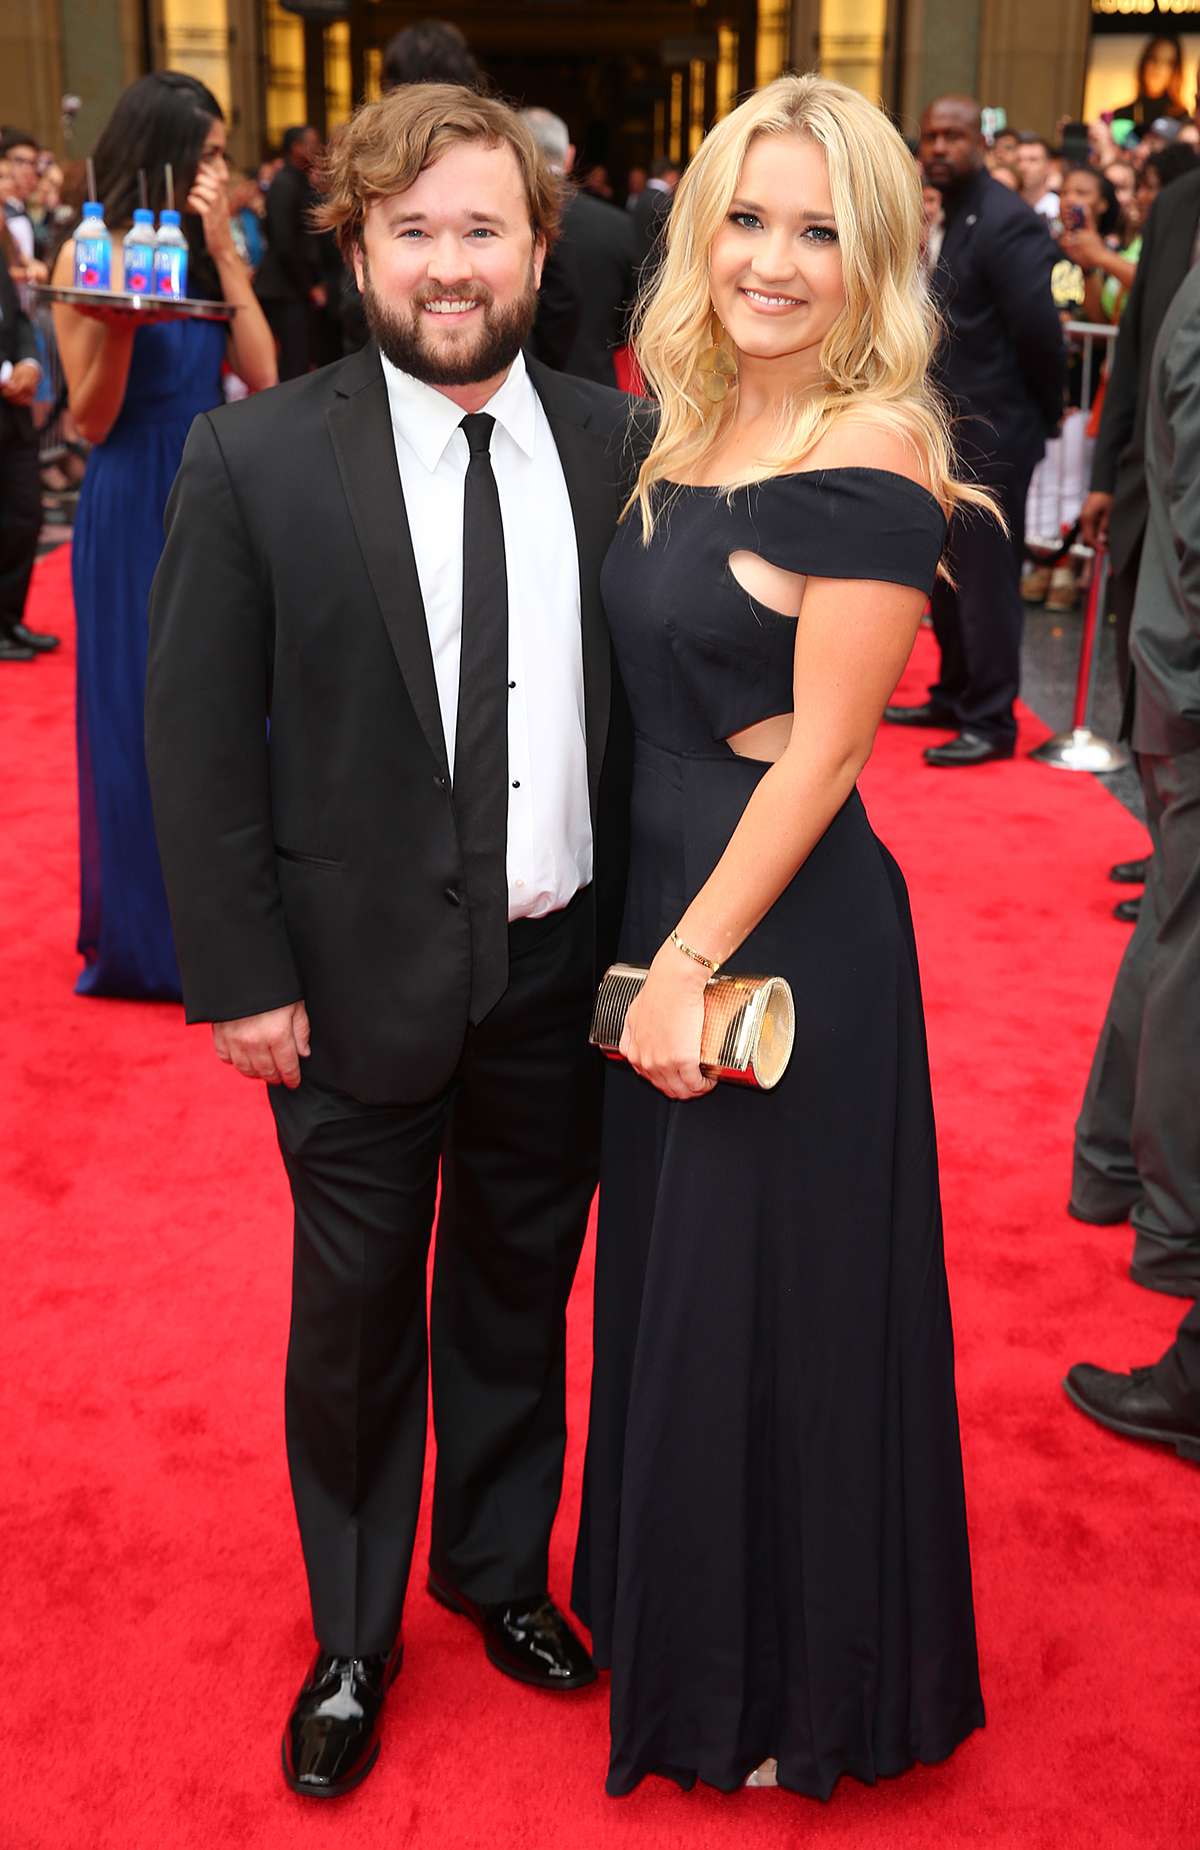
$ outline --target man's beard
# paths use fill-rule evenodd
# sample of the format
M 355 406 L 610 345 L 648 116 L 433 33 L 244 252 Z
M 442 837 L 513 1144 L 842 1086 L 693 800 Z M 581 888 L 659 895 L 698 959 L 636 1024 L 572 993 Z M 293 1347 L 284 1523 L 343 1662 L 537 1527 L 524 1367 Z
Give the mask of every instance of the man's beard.
M 382 353 L 400 370 L 430 386 L 460 386 L 484 382 L 508 370 L 531 334 L 537 310 L 537 290 L 531 263 L 525 291 L 508 306 L 498 309 L 491 291 L 478 281 L 468 289 L 423 289 L 405 312 L 395 310 L 375 293 L 364 257 L 362 297 L 367 324 Z M 469 300 L 481 303 L 481 323 L 473 339 L 443 352 L 426 342 L 426 303 L 437 300 Z

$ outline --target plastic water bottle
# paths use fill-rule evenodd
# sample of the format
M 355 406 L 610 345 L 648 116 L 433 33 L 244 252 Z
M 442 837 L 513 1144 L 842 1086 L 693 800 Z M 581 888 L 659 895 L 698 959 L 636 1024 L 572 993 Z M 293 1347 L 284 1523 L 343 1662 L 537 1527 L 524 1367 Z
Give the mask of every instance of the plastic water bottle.
M 156 242 L 154 227 L 154 214 L 147 208 L 136 208 L 133 215 L 133 225 L 123 240 L 123 284 L 125 292 L 133 295 L 148 296 L 154 292 L 154 262 Z
M 74 283 L 76 288 L 109 291 L 111 287 L 111 236 L 105 224 L 102 205 L 95 201 L 88 201 L 83 208 L 83 216 L 75 234 L 74 245 Z
M 187 238 L 180 228 L 180 211 L 167 208 L 160 213 L 160 226 L 155 243 L 153 262 L 154 295 L 162 297 L 185 298 L 187 294 L 188 250 Z

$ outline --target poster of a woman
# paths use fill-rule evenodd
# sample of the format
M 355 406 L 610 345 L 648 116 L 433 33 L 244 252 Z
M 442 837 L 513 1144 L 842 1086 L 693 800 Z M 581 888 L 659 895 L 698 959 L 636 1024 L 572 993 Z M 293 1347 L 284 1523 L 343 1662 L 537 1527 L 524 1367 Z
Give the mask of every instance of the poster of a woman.
M 1195 32 L 1169 31 L 1131 40 L 1129 16 L 1108 17 L 1094 2 L 1093 33 L 1084 114 L 1091 121 L 1104 114 L 1114 123 L 1127 122 L 1138 139 L 1159 119 L 1184 121 L 1196 108 L 1198 38 Z M 1200 12 L 1185 18 L 1200 30 Z
M 1113 120 L 1131 120 L 1139 134 L 1160 118 L 1181 120 L 1190 114 L 1194 99 L 1184 99 L 1184 49 L 1178 34 L 1156 36 L 1146 42 L 1137 66 L 1137 93 L 1133 101 L 1113 111 Z

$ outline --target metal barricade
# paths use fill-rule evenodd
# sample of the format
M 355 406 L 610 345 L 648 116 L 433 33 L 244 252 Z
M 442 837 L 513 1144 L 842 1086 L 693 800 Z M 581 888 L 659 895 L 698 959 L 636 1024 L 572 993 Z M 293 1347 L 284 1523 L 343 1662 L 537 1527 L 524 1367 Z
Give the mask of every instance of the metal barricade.
M 44 366 L 43 389 L 38 398 L 48 408 L 38 423 L 39 460 L 43 467 L 60 460 L 67 450 L 64 423 L 67 406 L 67 389 L 57 345 L 51 305 L 38 299 L 31 306 L 29 312 L 38 337 L 39 354 Z
M 1092 385 L 1097 351 L 1102 347 L 1110 351 L 1118 330 L 1112 325 L 1071 322 L 1066 327 L 1067 340 L 1081 355 L 1080 406 L 1063 421 L 1066 429 L 1072 420 L 1082 444 L 1079 481 L 1071 479 L 1066 438 L 1060 440 L 1055 454 L 1056 478 L 1050 487 L 1057 518 L 1057 532 L 1031 532 L 1026 548 L 1032 556 L 1047 562 L 1069 556 L 1081 562 L 1091 561 L 1091 577 L 1085 609 L 1071 728 L 1054 735 L 1030 754 L 1036 761 L 1062 770 L 1108 773 L 1126 767 L 1132 760 L 1126 745 L 1108 740 L 1093 731 L 1089 723 L 1094 706 L 1100 654 L 1099 645 L 1108 577 L 1108 555 L 1103 545 L 1095 552 L 1078 537 L 1078 519 L 1090 469 L 1090 445 L 1085 435 L 1092 408 Z M 1047 483 L 1043 483 L 1043 509 L 1046 504 Z
M 1053 563 L 1069 555 L 1082 561 L 1090 557 L 1090 550 L 1076 539 L 1078 518 L 1086 493 L 1092 445 L 1086 431 L 1092 412 L 1094 383 L 1100 353 L 1109 351 L 1117 331 L 1112 325 L 1071 322 L 1066 325 L 1067 346 L 1080 358 L 1080 403 L 1067 409 L 1060 434 L 1048 441 L 1045 455 L 1033 474 L 1027 506 L 1026 554 L 1038 564 Z

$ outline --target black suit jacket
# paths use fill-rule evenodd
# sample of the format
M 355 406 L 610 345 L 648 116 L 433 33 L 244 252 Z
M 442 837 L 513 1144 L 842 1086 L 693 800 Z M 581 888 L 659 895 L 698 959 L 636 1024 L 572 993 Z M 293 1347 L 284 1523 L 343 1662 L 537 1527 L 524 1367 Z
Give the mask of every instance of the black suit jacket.
M 961 423 L 957 433 L 963 464 L 985 474 L 989 460 L 1000 457 L 1031 468 L 1061 419 L 1065 378 L 1065 351 L 1061 322 L 1051 294 L 1051 272 L 1059 253 L 1042 219 L 1023 201 L 981 169 L 947 204 L 946 232 L 933 278 L 933 290 L 947 329 L 935 363 L 935 376 Z
M 535 355 L 561 370 L 611 387 L 616 385 L 613 352 L 625 342 L 633 295 L 637 241 L 631 215 L 583 192 L 574 192 L 564 208 L 561 236 L 548 257 L 543 276 L 533 340 Z M 554 310 L 560 294 L 570 305 L 570 314 L 560 315 Z
M 37 342 L 32 324 L 22 307 L 17 285 L 13 280 L 4 252 L 0 248 L 0 361 L 9 360 L 14 366 L 24 360 L 38 360 Z
M 637 288 L 639 293 L 652 281 L 661 260 L 660 242 L 673 202 L 673 193 L 648 185 L 638 199 L 630 215 L 634 226 L 636 246 L 635 255 Z
M 1156 199 L 1147 220 L 1136 274 L 1121 321 L 1094 454 L 1091 487 L 1115 496 L 1109 524 L 1110 560 L 1115 572 L 1135 566 L 1147 520 L 1145 436 L 1151 362 L 1155 345 L 1170 305 L 1190 267 L 1200 216 L 1200 176 L 1197 172 L 1174 181 Z
M 24 360 L 39 360 L 37 343 L 32 323 L 22 307 L 17 286 L 12 278 L 4 252 L 0 248 L 0 361 L 11 361 L 14 366 Z M 33 441 L 33 423 L 30 409 L 0 400 L 0 440 L 29 444 Z
M 307 217 L 317 197 L 306 172 L 285 163 L 271 183 L 266 196 L 266 251 L 255 275 L 254 288 L 261 301 L 308 301 L 311 288 L 323 281 L 321 244 Z
M 146 741 L 155 815 L 189 1021 L 239 1018 L 304 998 L 313 1024 L 310 1073 L 322 1083 L 367 1101 L 416 1101 L 441 1091 L 453 1073 L 466 1031 L 470 973 L 470 923 L 430 647 L 379 355 L 374 344 L 328 368 L 195 420 L 166 514 L 166 543 L 151 595 Z M 599 573 L 624 497 L 629 462 L 627 401 L 616 393 L 532 365 L 531 372 L 559 451 L 575 521 L 579 557 L 588 782 L 595 837 L 599 960 L 612 956 L 624 881 L 623 830 L 629 771 L 629 733 L 600 598 Z

